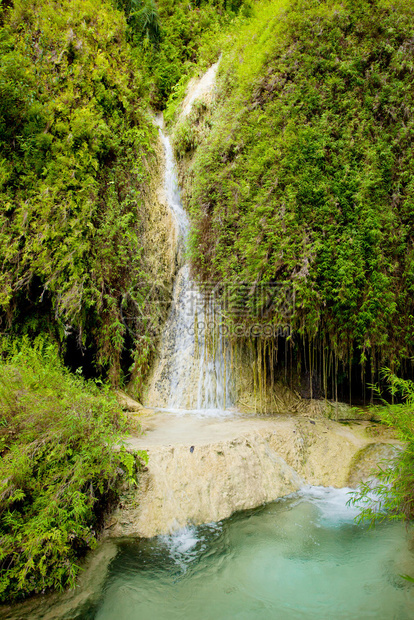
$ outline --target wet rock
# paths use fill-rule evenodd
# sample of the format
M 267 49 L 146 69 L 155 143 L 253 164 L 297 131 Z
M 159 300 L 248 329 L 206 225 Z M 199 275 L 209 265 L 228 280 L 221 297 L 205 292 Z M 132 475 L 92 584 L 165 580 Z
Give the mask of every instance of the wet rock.
M 309 424 L 309 419 L 298 416 L 286 416 L 214 418 L 159 413 L 152 415 L 148 426 L 152 429 L 143 437 L 131 438 L 128 443 L 132 448 L 147 449 L 149 454 L 148 472 L 141 476 L 139 487 L 130 503 L 111 517 L 118 519 L 118 524 L 106 531 L 107 536 L 137 536 L 150 537 L 168 532 L 188 524 L 199 524 L 222 520 L 236 511 L 253 508 L 293 492 L 305 484 L 344 487 L 363 475 L 362 468 L 355 468 L 355 456 L 369 445 L 388 446 L 398 442 L 382 437 L 373 438 L 368 432 L 369 422 L 345 426 L 332 420 L 320 420 L 316 425 Z
M 360 481 L 366 482 L 375 475 L 375 473 L 379 466 L 385 467 L 388 464 L 397 456 L 401 449 L 401 446 L 388 443 L 378 442 L 368 444 L 356 453 L 351 464 L 348 481 L 348 486 L 352 487 L 356 487 Z
M 135 412 L 140 412 L 143 410 L 143 406 L 137 401 L 132 398 L 124 392 L 119 389 L 116 393 L 116 397 L 120 405 L 124 411 Z

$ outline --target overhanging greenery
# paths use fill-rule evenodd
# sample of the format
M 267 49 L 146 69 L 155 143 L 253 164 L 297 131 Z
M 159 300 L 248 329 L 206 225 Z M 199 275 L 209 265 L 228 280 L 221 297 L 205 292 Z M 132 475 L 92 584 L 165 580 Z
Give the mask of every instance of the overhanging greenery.
M 162 314 L 159 310 L 163 296 L 151 292 L 163 277 L 161 265 L 153 262 L 152 236 L 148 232 L 151 176 L 156 176 L 157 166 L 154 149 L 157 133 L 147 112 L 147 101 L 139 68 L 133 61 L 126 39 L 126 17 L 108 1 L 76 0 L 53 2 L 16 0 L 11 7 L 2 8 L 0 38 L 0 315 L 2 329 L 33 334 L 48 330 L 62 344 L 71 333 L 81 350 L 85 346 L 94 350 L 97 364 L 108 371 L 114 384 L 120 381 L 122 356 L 125 349 L 130 349 L 129 364 L 136 351 L 140 354 L 148 345 L 146 339 L 153 334 L 141 317 L 157 320 Z M 124 318 L 134 314 L 134 322 L 127 325 Z
M 185 192 L 193 223 L 191 251 L 194 271 L 202 282 L 217 282 L 245 290 L 263 282 L 290 287 L 296 300 L 290 318 L 293 343 L 303 338 L 345 363 L 356 362 L 363 369 L 369 358 L 373 380 L 377 369 L 387 360 L 390 366 L 413 354 L 414 278 L 414 198 L 413 173 L 414 90 L 413 9 L 411 3 L 374 1 L 317 2 L 313 0 L 274 1 L 255 4 L 255 17 L 240 28 L 223 57 L 218 102 L 208 118 L 209 134 L 194 142 L 191 121 L 177 130 L 176 150 L 179 157 L 186 158 L 197 147 L 185 175 Z M 275 325 L 286 322 L 276 311 L 269 318 Z

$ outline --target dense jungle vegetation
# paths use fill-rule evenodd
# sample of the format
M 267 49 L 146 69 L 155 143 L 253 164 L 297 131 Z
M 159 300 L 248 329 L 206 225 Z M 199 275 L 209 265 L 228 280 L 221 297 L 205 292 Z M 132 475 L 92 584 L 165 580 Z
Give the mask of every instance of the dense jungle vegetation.
M 145 369 L 170 298 L 162 248 L 155 247 L 150 221 L 158 163 L 155 150 L 157 132 L 150 117 L 149 102 L 161 108 L 182 77 L 181 91 L 191 68 L 203 57 L 207 63 L 216 31 L 239 9 L 242 1 L 181 2 L 144 0 L 68 1 L 1 2 L 0 25 L 0 227 L 0 324 L 2 331 L 19 334 L 52 333 L 74 368 L 83 364 L 92 373 L 108 373 L 113 384 L 119 383 L 135 361 L 140 371 Z
M 15 2 L 11 8 L 3 8 L 3 27 L 0 34 L 0 203 L 0 254 L 2 267 L 0 293 L 1 329 L 14 333 L 36 334 L 49 331 L 58 342 L 75 350 L 90 349 L 99 367 L 109 373 L 114 384 L 119 382 L 125 348 L 132 354 L 125 360 L 131 364 L 134 349 L 147 346 L 142 340 L 149 333 L 141 317 L 157 315 L 160 297 L 149 294 L 155 281 L 163 281 L 162 264 L 154 264 L 148 229 L 151 171 L 156 172 L 157 164 L 154 149 L 156 133 L 148 114 L 142 76 L 130 53 L 125 16 L 108 2 L 80 1 L 62 2 Z M 126 324 L 125 317 L 134 314 L 135 323 Z M 83 365 L 80 354 L 76 365 Z
M 87 382 L 80 375 L 100 376 L 116 386 L 130 376 L 132 366 L 136 376 L 144 375 L 172 294 L 165 249 L 154 234 L 155 190 L 160 177 L 157 138 L 150 105 L 161 109 L 181 79 L 180 93 L 191 69 L 214 54 L 214 33 L 231 20 L 242 4 L 240 0 L 202 2 L 94 0 L 1 0 L 0 11 L 0 329 L 2 335 L 0 361 L 0 601 L 74 584 L 81 557 L 95 544 L 104 513 L 117 499 L 121 486 L 135 480 L 143 455 L 113 451 L 129 427 L 106 384 Z M 76 374 L 72 374 L 60 363 L 63 359 Z
M 276 325 L 290 324 L 290 341 L 282 343 L 294 365 L 317 376 L 314 394 L 335 397 L 342 382 L 342 397 L 349 397 L 351 380 L 377 382 L 379 368 L 386 364 L 395 369 L 406 360 L 411 370 L 414 340 L 414 218 L 413 152 L 414 119 L 414 9 L 412 3 L 402 1 L 360 0 L 317 2 L 313 0 L 274 1 L 255 4 L 255 16 L 240 26 L 222 59 L 217 100 L 212 110 L 200 104 L 175 130 L 175 149 L 184 164 L 185 197 L 193 222 L 191 254 L 194 272 L 203 283 L 216 282 L 219 296 L 230 290 L 234 296 L 228 308 L 229 320 L 250 325 L 260 320 Z M 263 282 L 279 290 L 290 302 L 257 307 L 256 291 Z M 231 304 L 243 307 L 243 316 L 232 316 Z
M 194 71 L 198 72 L 215 62 L 221 47 L 222 35 L 237 14 L 246 16 L 250 15 L 252 3 L 247 0 L 157 0 L 117 0 L 117 5 L 125 11 L 129 27 L 129 38 L 131 42 L 134 56 L 138 61 L 146 77 L 146 83 L 152 105 L 157 109 L 163 109 L 169 98 L 183 94 L 189 77 Z
M 131 454 L 122 449 L 115 451 L 114 446 L 128 429 L 128 425 L 113 394 L 107 389 L 70 372 L 61 364 L 56 345 L 38 338 L 32 345 L 26 338 L 19 345 L 3 342 L 0 366 L 0 602 L 54 588 L 72 586 L 79 571 L 79 562 L 86 552 L 95 545 L 105 511 L 117 501 L 121 485 L 129 482 L 133 484 L 145 456 L 141 453 Z

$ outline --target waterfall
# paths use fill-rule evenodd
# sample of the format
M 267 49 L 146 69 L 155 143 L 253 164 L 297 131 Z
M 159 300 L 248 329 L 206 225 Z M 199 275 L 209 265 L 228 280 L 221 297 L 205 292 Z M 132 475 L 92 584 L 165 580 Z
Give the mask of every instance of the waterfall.
M 220 314 L 219 309 L 212 298 L 206 303 L 201 292 L 192 278 L 186 256 L 187 243 L 190 225 L 188 217 L 181 202 L 172 147 L 169 139 L 164 130 L 162 118 L 158 118 L 157 123 L 165 154 L 165 173 L 164 184 L 167 203 L 176 221 L 178 236 L 178 255 L 179 267 L 174 286 L 172 307 L 161 339 L 159 357 L 150 384 L 146 402 L 148 406 L 201 413 L 220 414 L 233 405 L 231 373 L 230 347 L 221 333 L 219 328 Z

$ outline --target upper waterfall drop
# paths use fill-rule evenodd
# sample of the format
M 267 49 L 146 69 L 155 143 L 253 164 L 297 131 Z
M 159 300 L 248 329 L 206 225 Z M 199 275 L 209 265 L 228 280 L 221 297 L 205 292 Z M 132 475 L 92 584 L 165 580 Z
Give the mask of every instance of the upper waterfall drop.
M 176 220 L 179 236 L 179 243 L 185 245 L 188 235 L 190 225 L 188 217 L 181 203 L 180 192 L 176 173 L 175 162 L 172 146 L 170 140 L 164 131 L 164 122 L 161 114 L 156 119 L 156 124 L 159 130 L 160 139 L 164 149 L 165 159 L 165 166 L 164 185 L 167 203 Z
M 170 410 L 189 411 L 205 415 L 221 415 L 233 405 L 233 393 L 231 375 L 230 349 L 220 331 L 217 320 L 219 313 L 211 299 L 207 306 L 202 294 L 191 276 L 185 253 L 190 226 L 189 219 L 181 202 L 173 151 L 169 137 L 165 133 L 162 117 L 157 117 L 157 123 L 165 155 L 165 168 L 164 185 L 166 201 L 176 220 L 178 236 L 178 255 L 179 267 L 174 285 L 172 307 L 162 335 L 158 357 L 151 379 L 145 404 L 151 407 L 166 408 Z

